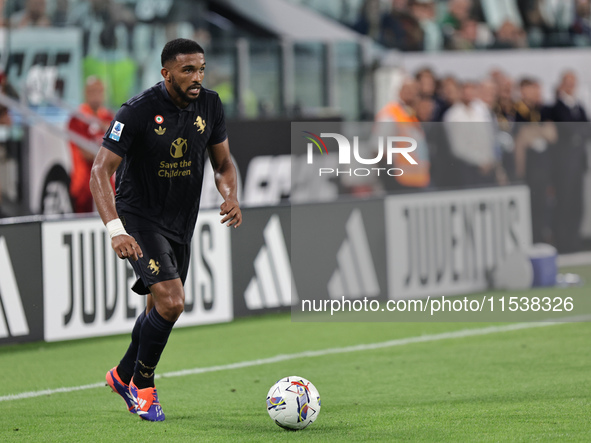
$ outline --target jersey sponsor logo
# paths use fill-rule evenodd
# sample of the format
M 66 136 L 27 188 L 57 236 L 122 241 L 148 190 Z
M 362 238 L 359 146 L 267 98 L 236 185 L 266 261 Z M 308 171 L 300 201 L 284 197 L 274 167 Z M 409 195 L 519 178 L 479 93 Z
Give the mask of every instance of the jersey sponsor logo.
M 276 214 L 271 217 L 264 230 L 264 243 L 254 261 L 255 273 L 245 291 L 244 296 L 246 305 L 249 310 L 268 308 L 275 308 L 281 306 L 289 306 L 297 302 L 298 298 L 286 244 L 279 218 Z
M 159 115 L 157 115 L 154 117 L 154 121 L 159 125 L 161 125 L 164 121 L 164 120 L 163 116 Z
M 205 120 L 203 120 L 201 116 L 199 116 L 196 118 L 196 122 L 195 120 L 194 125 L 196 125 L 198 130 L 201 134 L 203 134 L 205 130 L 206 124 Z
M 162 135 L 166 132 L 166 128 L 162 128 L 160 125 L 157 129 L 154 129 L 154 130 L 156 134 L 161 136 Z
M 125 125 L 119 121 L 115 121 L 113 127 L 109 136 L 109 138 L 115 141 L 119 141 L 123 130 Z
M 160 264 L 159 262 L 154 260 L 155 259 L 150 259 L 147 267 L 151 270 L 152 274 L 157 275 L 159 274 L 161 265 Z
M 170 149 L 170 153 L 173 158 L 179 158 L 183 157 L 187 150 L 187 139 L 179 138 L 177 138 L 177 139 L 173 141 Z
M 346 224 L 346 236 L 337 253 L 337 266 L 328 283 L 328 294 L 334 299 L 348 298 L 355 299 L 363 297 L 374 297 L 379 295 L 380 289 L 376 271 L 369 244 L 368 238 L 361 211 L 356 208 L 349 218 Z

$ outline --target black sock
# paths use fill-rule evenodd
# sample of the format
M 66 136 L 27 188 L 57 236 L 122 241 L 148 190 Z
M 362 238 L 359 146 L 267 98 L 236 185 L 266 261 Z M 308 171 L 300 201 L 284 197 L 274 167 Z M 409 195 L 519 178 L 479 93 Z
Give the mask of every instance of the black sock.
M 128 385 L 133 375 L 136 362 L 139 344 L 141 326 L 146 317 L 145 310 L 138 316 L 131 335 L 132 340 L 125 355 L 121 360 L 117 368 L 117 372 L 122 382 Z
M 166 320 L 162 318 L 155 308 L 152 308 L 143 322 L 141 327 L 139 345 L 133 379 L 134 384 L 140 389 L 154 386 L 154 371 L 166 344 L 174 323 Z

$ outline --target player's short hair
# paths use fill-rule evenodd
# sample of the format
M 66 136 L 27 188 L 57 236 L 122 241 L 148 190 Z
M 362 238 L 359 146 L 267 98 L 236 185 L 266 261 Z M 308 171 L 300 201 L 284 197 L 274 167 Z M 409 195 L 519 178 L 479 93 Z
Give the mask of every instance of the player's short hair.
M 197 42 L 187 39 L 179 38 L 174 40 L 169 41 L 164 47 L 161 54 L 161 65 L 164 67 L 165 64 L 170 61 L 175 60 L 177 55 L 182 54 L 193 54 L 197 53 L 204 54 L 204 50 Z

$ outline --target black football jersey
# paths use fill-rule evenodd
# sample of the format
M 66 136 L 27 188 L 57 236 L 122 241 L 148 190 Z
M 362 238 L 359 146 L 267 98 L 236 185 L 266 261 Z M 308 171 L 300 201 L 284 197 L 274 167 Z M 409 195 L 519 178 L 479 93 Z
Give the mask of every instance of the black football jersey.
M 224 115 L 221 100 L 216 92 L 202 88 L 196 101 L 181 110 L 172 102 L 162 81 L 131 99 L 120 108 L 103 139 L 103 146 L 123 158 L 116 174 L 116 208 L 128 232 L 153 230 L 177 242 L 186 243 L 191 239 L 198 214 L 207 146 L 221 143 L 227 138 Z

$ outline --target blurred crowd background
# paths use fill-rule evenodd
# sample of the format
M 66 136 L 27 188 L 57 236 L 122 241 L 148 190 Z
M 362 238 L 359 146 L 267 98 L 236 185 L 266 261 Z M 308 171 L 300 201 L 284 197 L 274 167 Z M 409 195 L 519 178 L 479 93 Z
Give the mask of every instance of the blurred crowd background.
M 589 131 L 587 113 L 591 83 L 583 74 L 591 64 L 591 0 L 87 0 L 0 0 L 0 67 L 0 216 L 94 211 L 86 180 L 98 144 L 114 113 L 128 98 L 160 80 L 160 51 L 165 42 L 176 37 L 194 38 L 205 48 L 208 65 L 205 86 L 220 93 L 230 126 L 248 122 L 252 137 L 261 136 L 263 123 L 280 122 L 318 120 L 389 122 L 399 125 L 398 133 L 410 131 L 421 140 L 421 169 L 396 180 L 341 180 L 339 193 L 362 198 L 388 193 L 527 184 L 531 190 L 533 240 L 555 244 L 563 253 L 583 249 L 591 235 L 590 183 L 587 175 Z M 245 142 L 248 160 L 241 172 L 246 190 L 251 159 L 256 158 L 258 146 L 243 139 L 233 142 L 236 150 Z M 269 151 L 264 155 L 289 156 L 289 133 Z
M 589 0 L 393 0 L 389 3 L 378 0 L 363 0 L 361 7 L 353 8 L 358 2 L 327 2 L 320 0 L 299 0 L 304 4 L 314 7 L 331 17 L 374 39 L 386 47 L 409 51 L 435 51 L 444 49 L 457 50 L 526 48 L 583 45 L 588 45 L 590 36 L 589 20 L 590 16 Z

